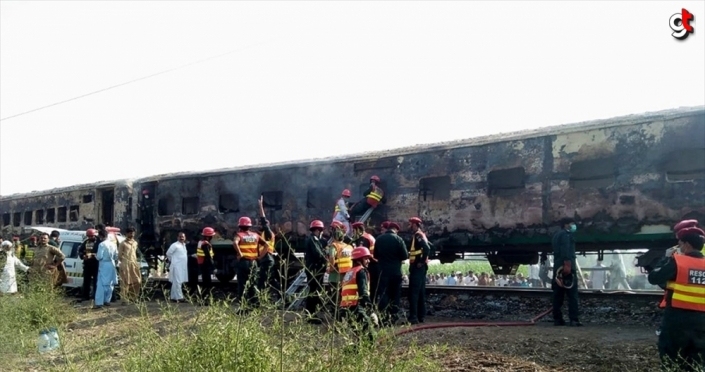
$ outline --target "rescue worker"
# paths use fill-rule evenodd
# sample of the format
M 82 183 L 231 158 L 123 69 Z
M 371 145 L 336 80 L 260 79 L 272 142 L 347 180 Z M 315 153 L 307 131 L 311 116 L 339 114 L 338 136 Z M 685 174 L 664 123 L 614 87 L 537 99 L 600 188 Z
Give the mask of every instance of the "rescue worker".
M 698 220 L 683 220 L 674 226 L 673 230 L 676 240 L 678 240 L 678 235 L 679 231 L 685 228 L 694 227 L 698 227 Z M 670 248 L 665 252 L 666 256 L 663 258 L 676 254 L 681 254 L 679 245 Z M 664 295 L 661 301 L 658 306 L 659 308 L 664 309 L 666 308 L 668 294 L 668 290 L 664 287 Z M 660 260 L 658 263 L 661 264 Z
M 310 223 L 309 229 L 311 233 L 306 240 L 305 245 L 305 254 L 304 258 L 305 264 L 305 272 L 307 277 L 308 287 L 308 294 L 305 307 L 309 316 L 308 323 L 320 324 L 321 320 L 315 316 L 318 312 L 322 304 L 321 296 L 327 261 L 324 251 L 324 242 L 321 237 L 324 227 L 323 221 L 315 220 Z
M 374 256 L 375 242 L 375 238 L 364 230 L 364 224 L 360 222 L 353 223 L 353 243 L 356 247 L 360 246 L 368 248 L 371 254 Z M 379 268 L 376 260 L 371 260 L 367 268 L 370 275 L 370 295 L 373 303 L 376 304 L 376 296 L 379 280 Z
M 237 264 L 238 299 L 240 300 L 240 310 L 246 310 L 247 304 L 256 307 L 259 305 L 256 290 L 256 267 L 255 263 L 258 259 L 262 259 L 267 252 L 269 245 L 261 236 L 254 232 L 250 231 L 252 224 L 250 217 L 241 217 L 238 222 L 239 230 L 233 239 L 233 243 L 236 255 Z
M 33 257 L 30 274 L 33 279 L 32 283 L 45 283 L 50 285 L 55 288 L 64 284 L 60 278 L 59 265 L 62 265 L 66 256 L 57 248 L 49 244 L 49 235 L 45 233 L 40 235 L 40 240 Z
M 396 223 L 390 222 L 386 233 L 378 237 L 375 242 L 375 247 L 374 258 L 377 259 L 380 271 L 378 295 L 378 300 L 379 308 L 382 313 L 380 314 L 387 324 L 393 324 L 397 322 L 399 318 L 401 288 L 402 282 L 402 272 L 401 270 L 402 262 L 409 258 L 409 254 L 405 242 L 397 234 L 401 227 Z
M 37 236 L 30 236 L 28 244 L 24 246 L 20 244 L 21 250 L 18 255 L 18 256 L 27 266 L 31 266 L 34 258 L 37 247 Z
M 53 230 L 52 232 L 51 230 L 49 244 L 54 246 L 58 248 L 60 247 L 60 232 L 56 230 Z
M 383 190 L 380 186 L 381 180 L 378 176 L 374 175 L 370 178 L 370 186 L 363 194 L 365 198 L 354 205 L 349 212 L 352 217 L 363 215 L 367 210 L 376 208 L 380 203 L 382 204 L 386 203 L 386 198 Z
M 566 293 L 568 296 L 568 303 L 570 326 L 582 326 L 578 319 L 578 308 L 579 304 L 578 295 L 578 286 L 576 274 L 573 269 L 577 267 L 576 264 L 575 243 L 573 235 L 577 228 L 576 224 L 572 218 L 565 218 L 561 220 L 561 229 L 552 237 L 552 242 L 554 262 L 552 288 L 553 292 L 553 309 L 554 325 L 559 326 L 565 325 L 561 310 Z
M 261 296 L 271 285 L 272 278 L 274 275 L 274 265 L 275 261 L 274 256 L 276 256 L 275 246 L 276 242 L 274 233 L 271 229 L 265 214 L 263 204 L 263 196 L 260 196 L 259 200 L 260 218 L 261 232 L 260 234 L 269 245 L 263 257 L 258 261 L 259 273 L 257 283 L 257 287 Z M 272 288 L 276 291 L 279 292 L 279 288 Z M 281 281 L 276 280 L 276 284 Z
M 426 274 L 428 270 L 428 263 L 430 252 L 430 248 L 427 238 L 424 233 L 420 228 L 422 222 L 420 218 L 416 217 L 409 218 L 410 230 L 413 235 L 409 252 L 409 293 L 408 298 L 410 307 L 408 320 L 412 324 L 423 323 L 426 315 L 426 298 L 425 294 L 426 280 Z
M 351 257 L 353 261 L 353 268 L 345 274 L 342 281 L 342 289 L 340 306 L 357 324 L 362 326 L 362 333 L 366 333 L 370 342 L 373 342 L 375 336 L 374 331 L 373 322 L 369 314 L 373 312 L 373 304 L 370 296 L 369 273 L 367 270 L 370 261 L 375 261 L 367 247 L 358 246 L 352 252 Z M 361 334 L 357 331 L 359 327 L 354 327 L 359 344 L 361 340 Z
M 349 189 L 344 189 L 341 194 L 341 196 L 336 203 L 334 210 L 333 222 L 338 222 L 342 223 L 345 227 L 346 231 L 349 233 L 351 232 L 350 219 L 350 215 L 348 212 L 348 203 L 351 193 Z
M 81 244 L 78 249 L 78 256 L 83 262 L 83 274 L 82 297 L 80 301 L 87 301 L 94 298 L 97 284 L 98 262 L 95 256 L 99 243 L 100 243 L 97 238 L 98 230 L 94 229 L 88 229 L 86 232 L 86 239 Z
M 340 283 L 343 276 L 353 268 L 351 255 L 354 248 L 343 240 L 346 235 L 345 226 L 338 221 L 334 221 L 331 225 L 332 233 L 332 241 L 328 246 L 328 266 L 327 268 L 329 288 L 328 292 L 332 294 L 332 300 L 333 307 L 339 303 L 340 289 Z
M 198 242 L 196 252 L 196 256 L 198 267 L 198 271 L 201 276 L 201 285 L 198 291 L 204 300 L 202 304 L 207 305 L 210 292 L 212 289 L 212 283 L 211 276 L 215 267 L 213 248 L 211 242 L 216 233 L 212 227 L 205 227 L 202 232 L 203 239 Z
M 705 232 L 699 227 L 687 227 L 679 230 L 677 234 L 679 254 L 674 250 L 668 250 L 665 257 L 648 275 L 648 282 L 666 289 L 666 303 L 658 343 L 659 353 L 664 371 L 677 366 L 679 371 L 699 371 L 705 368 L 705 258 L 701 252 L 705 238 Z

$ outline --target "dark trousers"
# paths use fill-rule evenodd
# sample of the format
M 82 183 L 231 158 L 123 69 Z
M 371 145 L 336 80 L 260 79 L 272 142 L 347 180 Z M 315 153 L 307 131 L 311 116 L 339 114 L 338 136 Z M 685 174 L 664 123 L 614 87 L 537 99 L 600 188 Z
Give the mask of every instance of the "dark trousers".
M 373 304 L 377 305 L 377 294 L 379 286 L 379 281 L 380 275 L 379 266 L 376 262 L 371 262 L 368 266 L 368 271 L 370 275 L 370 297 L 372 300 Z
M 398 274 L 390 274 L 385 272 L 383 268 L 380 268 L 380 274 L 378 294 L 379 298 L 379 308 L 385 317 L 394 322 L 399 319 L 400 297 L 401 293 L 402 275 Z
M 367 203 L 367 199 L 363 199 L 357 203 L 350 209 L 349 213 L 351 217 L 358 216 L 362 216 L 368 209 L 373 207 L 371 205 Z
M 213 267 L 209 264 L 199 264 L 198 267 L 198 271 L 201 276 L 201 282 L 198 286 L 198 291 L 200 296 L 204 299 L 208 298 L 212 289 L 212 281 L 211 276 Z
M 572 321 L 578 321 L 579 312 L 578 311 L 579 306 L 578 293 L 578 284 L 577 279 L 573 273 L 573 284 L 572 288 L 568 289 L 558 286 L 554 279 L 552 282 L 553 298 L 553 316 L 555 321 L 562 321 L 563 319 L 561 308 L 563 304 L 565 296 L 567 293 L 568 301 L 569 319 Z
M 83 261 L 83 274 L 82 297 L 84 300 L 88 300 L 94 298 L 97 285 L 98 263 L 97 259 L 93 258 L 90 258 Z M 93 289 L 91 292 L 91 285 Z
M 411 267 L 409 278 L 409 293 L 408 297 L 409 303 L 409 315 L 408 320 L 411 322 L 423 322 L 426 314 L 426 298 L 425 294 L 426 284 L 426 276 L 427 268 Z
M 358 340 L 358 344 L 362 341 L 362 337 L 366 337 L 370 342 L 373 342 L 376 335 L 374 330 L 374 326 L 372 320 L 368 314 L 368 312 L 364 307 L 358 306 L 353 306 L 342 310 L 344 318 L 348 319 L 352 323 L 351 326 Z
M 274 260 L 270 256 L 258 261 L 258 265 L 259 269 L 258 274 L 257 287 L 261 295 L 265 293 L 270 287 L 275 287 L 272 285 L 273 279 L 276 275 L 273 275 Z M 274 288 L 275 292 L 278 289 Z
M 253 260 L 240 259 L 237 263 L 237 269 L 236 274 L 238 286 L 238 298 L 240 301 L 240 306 L 243 307 L 247 305 L 255 306 L 259 305 L 256 288 L 256 274 L 255 272 L 256 268 L 255 261 Z
M 664 314 L 664 317 L 658 341 L 658 345 L 659 355 L 662 362 L 662 369 L 665 371 L 685 371 L 692 372 L 705 370 L 705 316 L 701 315 L 697 313 L 683 310 L 677 312 L 672 309 L 666 309 L 671 314 Z
M 309 314 L 313 315 L 317 313 L 322 305 L 323 285 L 325 271 L 324 267 L 319 269 L 311 269 L 313 270 L 306 269 L 306 273 L 308 284 L 308 295 L 306 301 L 306 309 Z

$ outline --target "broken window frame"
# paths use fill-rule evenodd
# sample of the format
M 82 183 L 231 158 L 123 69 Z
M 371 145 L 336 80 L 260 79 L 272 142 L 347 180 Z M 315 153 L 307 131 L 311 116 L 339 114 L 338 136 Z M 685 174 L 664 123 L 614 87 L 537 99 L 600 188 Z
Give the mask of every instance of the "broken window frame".
M 20 227 L 22 224 L 22 212 L 14 212 L 12 216 L 12 223 L 13 227 Z
M 504 168 L 491 170 L 487 175 L 487 192 L 488 196 L 505 196 L 523 192 L 526 188 L 526 180 L 527 174 L 525 169 L 522 165 L 518 167 Z M 514 178 L 519 176 L 514 174 L 516 172 L 520 172 L 520 179 L 520 183 L 515 185 L 511 182 L 499 182 L 498 180 L 506 177 L 510 177 Z M 501 175 L 501 173 L 505 173 L 505 175 Z
M 92 203 L 93 201 L 93 195 L 91 194 L 84 194 L 82 197 L 82 203 L 86 204 L 87 203 Z
M 69 207 L 68 213 L 69 221 L 72 222 L 78 222 L 80 218 L 80 209 L 79 205 L 73 205 Z
M 687 183 L 705 179 L 705 148 L 691 148 L 676 151 L 669 154 L 663 164 L 663 171 L 666 182 L 671 183 Z M 702 164 L 697 164 L 697 161 L 702 161 Z
M 617 180 L 618 172 L 618 165 L 616 157 L 611 156 L 607 157 L 587 159 L 573 162 L 571 163 L 568 171 L 569 175 L 569 187 L 572 189 L 602 189 L 614 186 Z M 580 168 L 592 170 L 595 175 L 591 176 L 576 177 L 574 174 L 579 172 L 573 168 L 584 166 Z M 585 185 L 589 182 L 603 182 L 598 185 Z
M 12 217 L 11 213 L 3 213 L 2 217 L 3 219 L 3 227 L 8 226 L 9 226 L 13 223 L 12 222 L 11 216 Z
M 158 216 L 173 216 L 175 213 L 174 205 L 174 201 L 173 197 L 169 196 L 164 196 L 166 197 L 161 197 L 157 199 L 156 207 Z
M 451 198 L 452 184 L 450 176 L 446 175 L 447 176 L 433 176 L 421 178 L 419 181 L 419 193 L 418 198 L 419 202 L 440 201 L 449 201 Z
M 53 207 L 51 208 L 47 208 L 45 214 L 45 220 L 47 224 L 51 224 L 55 223 L 56 219 L 55 212 L 55 208 Z
M 64 206 L 57 208 L 56 219 L 57 223 L 66 223 L 68 219 L 68 208 Z
M 182 197 L 182 201 L 181 214 L 184 215 L 197 215 L 200 210 L 200 197 L 196 196 L 190 196 L 188 197 Z
M 240 199 L 239 194 L 227 192 L 219 193 L 218 204 L 218 210 L 220 214 L 240 213 Z M 231 204 L 232 203 L 235 207 L 234 209 L 227 206 L 226 204 Z M 224 200 L 224 198 L 228 199 L 230 200 Z M 231 203 L 226 203 L 226 201 L 230 202 Z
M 45 222 L 45 213 L 43 209 L 40 209 L 35 211 L 35 220 L 36 224 L 41 225 L 43 225 Z
M 266 210 L 271 210 L 278 211 L 283 209 L 283 191 L 268 191 L 262 193 L 263 201 L 263 208 Z
M 33 211 L 25 211 L 24 214 L 23 218 L 24 217 L 23 221 L 25 226 L 34 224 L 33 223 Z

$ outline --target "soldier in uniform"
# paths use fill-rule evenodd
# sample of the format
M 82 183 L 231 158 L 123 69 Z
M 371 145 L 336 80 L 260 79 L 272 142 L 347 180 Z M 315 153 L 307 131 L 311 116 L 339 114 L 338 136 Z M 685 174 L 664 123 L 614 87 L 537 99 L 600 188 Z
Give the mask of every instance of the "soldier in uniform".
M 364 224 L 360 222 L 353 223 L 353 245 L 357 247 L 367 247 L 371 254 L 374 255 L 375 243 L 375 238 L 364 230 Z M 375 260 L 370 260 L 369 264 L 367 268 L 370 278 L 370 296 L 373 304 L 376 304 L 375 300 L 379 281 L 379 268 Z
M 677 366 L 679 371 L 702 371 L 705 366 L 705 258 L 701 252 L 705 238 L 705 233 L 701 228 L 695 227 L 681 228 L 677 233 L 678 245 L 681 254 L 675 254 L 675 250 L 668 250 L 667 255 L 648 275 L 648 282 L 666 289 L 666 303 L 658 343 L 659 353 L 664 371 Z
M 30 274 L 34 283 L 37 283 L 45 281 L 53 287 L 57 287 L 62 284 L 59 280 L 59 271 L 58 267 L 63 263 L 65 256 L 59 249 L 49 244 L 49 235 L 45 233 L 40 235 L 40 242 L 36 249 L 32 262 Z
M 83 274 L 82 297 L 81 301 L 87 301 L 94 297 L 97 284 L 98 265 L 98 261 L 95 256 L 97 252 L 98 245 L 100 242 L 97 237 L 98 233 L 97 229 L 88 229 L 86 232 L 87 239 L 82 242 L 78 249 L 78 255 L 83 261 Z
M 205 227 L 202 232 L 203 239 L 197 243 L 196 257 L 202 282 L 202 288 L 200 292 L 202 295 L 204 300 L 208 299 L 210 291 L 212 290 L 212 283 L 211 276 L 215 266 L 213 248 L 211 242 L 214 235 L 215 237 L 215 230 L 210 227 Z M 207 300 L 203 302 L 207 305 Z
M 37 236 L 30 236 L 28 245 L 22 245 L 20 242 L 20 251 L 17 255 L 24 264 L 31 267 L 35 254 L 37 247 Z
M 386 233 L 380 236 L 376 239 L 375 246 L 374 258 L 378 260 L 380 273 L 378 294 L 380 310 L 387 323 L 395 324 L 399 317 L 399 313 L 402 278 L 402 272 L 401 270 L 402 262 L 409 258 L 409 254 L 405 242 L 397 234 L 401 227 L 396 223 L 390 222 Z
M 410 308 L 408 321 L 412 324 L 423 323 L 426 314 L 425 297 L 426 275 L 428 268 L 428 261 L 430 253 L 430 247 L 427 239 L 420 227 L 422 220 L 416 216 L 409 219 L 410 229 L 413 234 L 411 245 L 409 252 L 409 304 Z

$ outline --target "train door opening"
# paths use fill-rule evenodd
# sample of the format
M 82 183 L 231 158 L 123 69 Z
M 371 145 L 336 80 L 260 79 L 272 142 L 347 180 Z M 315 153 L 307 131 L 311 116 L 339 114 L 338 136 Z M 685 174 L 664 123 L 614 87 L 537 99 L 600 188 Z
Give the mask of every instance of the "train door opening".
M 100 208 L 101 210 L 101 222 L 107 226 L 114 226 L 114 220 L 113 222 L 114 214 L 114 189 L 106 189 L 100 190 L 101 204 Z

